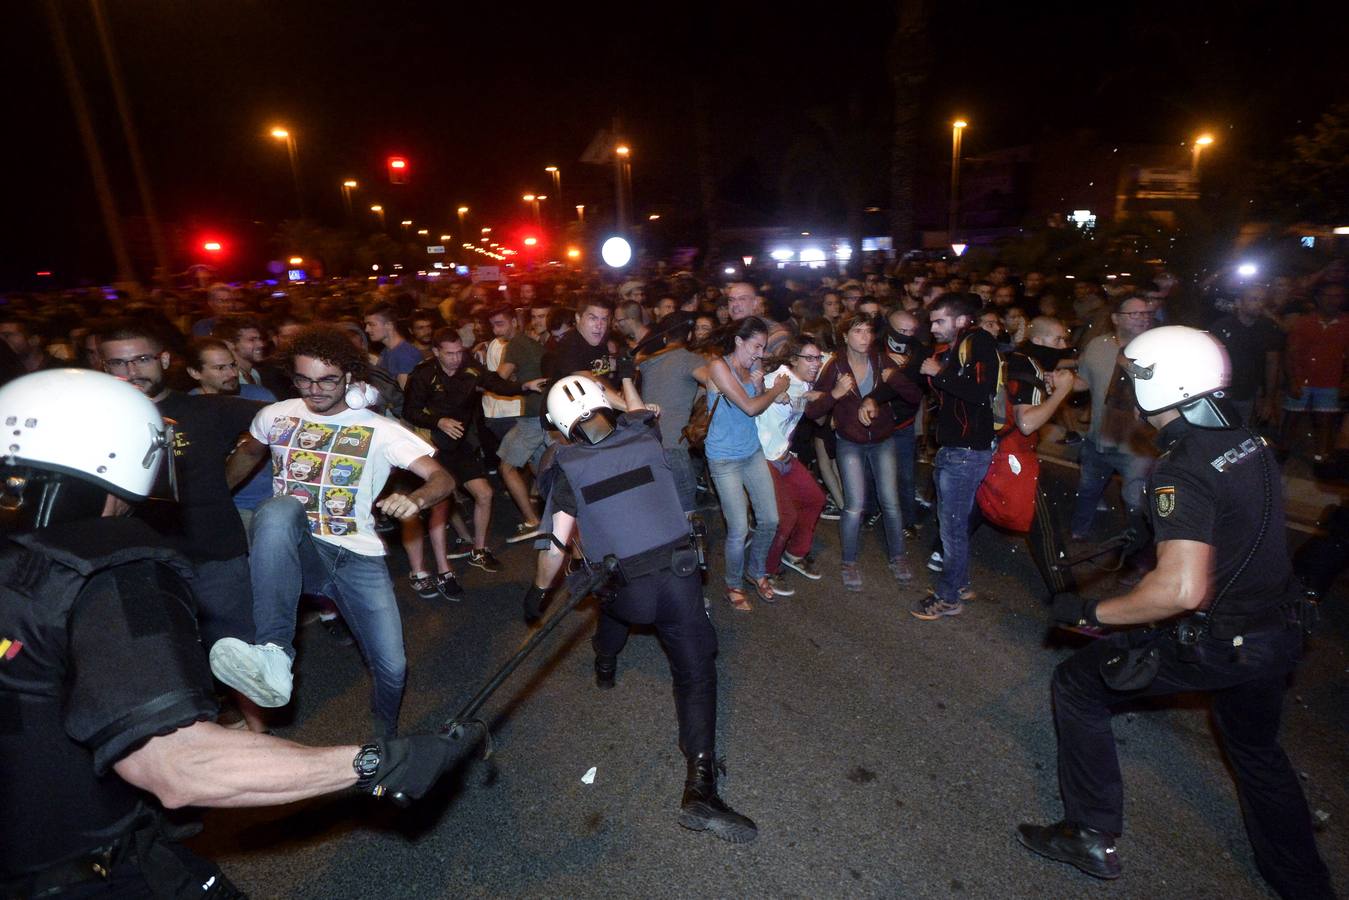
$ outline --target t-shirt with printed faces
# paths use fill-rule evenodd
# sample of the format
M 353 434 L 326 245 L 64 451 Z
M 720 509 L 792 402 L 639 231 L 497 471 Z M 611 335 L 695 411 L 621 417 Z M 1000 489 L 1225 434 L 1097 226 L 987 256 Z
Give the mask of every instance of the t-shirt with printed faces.
M 373 502 L 383 488 L 392 467 L 406 468 L 419 458 L 434 455 L 435 449 L 398 422 L 362 408 L 324 417 L 310 412 L 302 399 L 281 401 L 264 407 L 254 418 L 249 431 L 255 439 L 271 446 L 273 496 L 291 495 L 303 503 L 312 537 L 369 556 L 384 556 L 385 547 L 376 533 L 371 511 Z

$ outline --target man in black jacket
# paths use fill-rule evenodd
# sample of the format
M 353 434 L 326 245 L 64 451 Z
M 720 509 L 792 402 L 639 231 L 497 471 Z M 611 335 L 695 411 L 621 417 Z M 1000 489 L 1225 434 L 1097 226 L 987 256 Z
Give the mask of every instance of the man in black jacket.
M 923 361 L 919 369 L 938 393 L 937 436 L 939 447 L 934 466 L 940 535 L 943 547 L 943 566 L 935 591 L 917 602 L 910 612 L 919 619 L 931 620 L 963 613 L 963 596 L 969 596 L 968 521 L 976 491 L 991 463 L 995 444 L 992 404 L 1001 364 L 994 337 L 974 326 L 980 306 L 976 295 L 949 293 L 941 295 L 928 311 L 933 340 L 949 345 L 943 353 Z
M 439 461 L 474 500 L 473 543 L 469 563 L 490 572 L 499 570 L 499 564 L 486 548 L 486 538 L 490 524 L 492 491 L 477 445 L 472 440 L 474 418 L 481 413 L 481 393 L 485 391 L 510 396 L 539 390 L 546 380 L 541 378 L 521 384 L 500 377 L 469 358 L 459 333 L 451 328 L 440 328 L 432 335 L 432 357 L 418 365 L 409 376 L 405 391 L 404 418 L 414 426 L 428 429 Z M 445 527 L 449 514 L 449 503 L 446 499 L 430 509 L 430 537 L 438 568 L 442 573 L 449 572 L 445 540 Z

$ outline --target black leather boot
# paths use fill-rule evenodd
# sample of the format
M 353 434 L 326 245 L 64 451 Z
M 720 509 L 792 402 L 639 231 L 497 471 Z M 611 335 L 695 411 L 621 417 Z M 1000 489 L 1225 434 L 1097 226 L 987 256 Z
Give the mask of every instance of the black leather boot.
M 1107 832 L 1083 827 L 1064 821 L 1042 826 L 1024 823 L 1018 826 L 1018 840 L 1025 846 L 1038 854 L 1057 861 L 1067 863 L 1092 876 L 1108 880 L 1119 878 L 1122 872 L 1113 836 Z
M 757 838 L 757 828 L 753 821 L 730 808 L 717 794 L 717 765 L 711 753 L 701 753 L 688 759 L 688 772 L 682 799 L 679 824 L 694 831 L 710 831 L 717 837 L 733 843 L 749 843 Z
M 615 685 L 615 679 L 617 664 L 617 657 L 596 654 L 594 663 L 596 683 L 597 688 L 605 690 L 612 689 Z

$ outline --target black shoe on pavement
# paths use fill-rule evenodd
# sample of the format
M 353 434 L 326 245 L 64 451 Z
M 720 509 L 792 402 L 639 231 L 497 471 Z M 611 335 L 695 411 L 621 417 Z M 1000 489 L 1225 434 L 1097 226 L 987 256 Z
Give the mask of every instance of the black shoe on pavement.
M 594 663 L 596 686 L 602 690 L 607 690 L 615 687 L 617 656 L 608 656 L 596 654 Z
M 344 621 L 339 615 L 334 617 L 321 620 L 325 631 L 338 646 L 353 646 L 355 642 L 354 636 Z
M 732 843 L 749 843 L 757 838 L 757 827 L 753 821 L 730 808 L 718 795 L 716 783 L 718 766 L 711 753 L 701 753 L 688 760 L 688 772 L 678 821 L 681 826 L 696 831 L 709 831 L 717 837 Z
M 470 553 L 469 560 L 469 564 L 490 573 L 494 573 L 499 571 L 501 566 L 499 561 L 489 550 L 483 549 L 475 549 Z
M 512 544 L 535 538 L 541 533 L 542 527 L 540 523 L 529 524 L 527 523 L 521 523 L 517 527 L 514 533 L 507 538 L 507 543 Z
M 454 573 L 452 571 L 438 574 L 434 578 L 435 587 L 440 595 L 446 599 L 458 602 L 463 589 Z
M 1018 839 L 1021 844 L 1039 855 L 1072 865 L 1084 872 L 1097 878 L 1111 880 L 1119 878 L 1122 872 L 1113 837 L 1105 832 L 1061 821 L 1053 824 L 1043 826 L 1026 823 L 1018 824 Z
M 414 573 L 409 575 L 409 583 L 416 594 L 423 599 L 437 599 L 439 594 L 432 576 L 428 573 Z

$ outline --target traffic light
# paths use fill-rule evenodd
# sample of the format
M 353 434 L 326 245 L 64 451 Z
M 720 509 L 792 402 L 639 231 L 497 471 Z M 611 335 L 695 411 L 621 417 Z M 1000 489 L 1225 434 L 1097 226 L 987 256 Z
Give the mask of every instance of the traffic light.
M 387 162 L 390 183 L 395 184 L 406 184 L 409 170 L 408 162 L 405 157 L 395 156 L 390 156 Z

